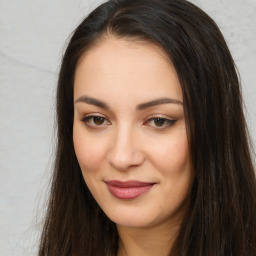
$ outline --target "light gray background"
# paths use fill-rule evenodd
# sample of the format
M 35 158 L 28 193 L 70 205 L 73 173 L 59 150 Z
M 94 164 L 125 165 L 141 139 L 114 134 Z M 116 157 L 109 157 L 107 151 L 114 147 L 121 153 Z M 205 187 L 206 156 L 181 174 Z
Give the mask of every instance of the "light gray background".
M 46 194 L 53 156 L 54 140 L 54 99 L 57 76 L 61 58 L 69 35 L 87 13 L 97 6 L 100 0 L 36 0 L 0 0 L 0 256 L 36 255 L 36 244 L 38 233 L 40 229 L 40 216 L 44 214 L 41 210 Z M 247 117 L 254 144 L 256 141 L 256 132 L 254 128 L 256 124 L 255 84 L 256 66 L 256 0 L 194 0 L 193 2 L 201 7 L 214 18 L 224 34 L 240 72 L 247 111 Z

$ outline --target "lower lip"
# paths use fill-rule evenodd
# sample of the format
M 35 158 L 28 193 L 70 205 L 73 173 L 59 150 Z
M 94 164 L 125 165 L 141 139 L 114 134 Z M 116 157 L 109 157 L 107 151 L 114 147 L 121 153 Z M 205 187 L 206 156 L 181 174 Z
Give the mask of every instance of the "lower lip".
M 145 185 L 141 186 L 131 187 L 119 187 L 108 184 L 107 185 L 108 189 L 111 194 L 116 198 L 125 200 L 134 199 L 140 196 L 145 193 L 152 188 L 154 184 Z

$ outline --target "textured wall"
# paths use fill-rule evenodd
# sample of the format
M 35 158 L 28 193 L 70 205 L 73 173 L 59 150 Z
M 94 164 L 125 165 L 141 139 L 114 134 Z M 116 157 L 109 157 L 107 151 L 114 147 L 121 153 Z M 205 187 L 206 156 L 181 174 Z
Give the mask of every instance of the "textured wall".
M 8 1 L 0 0 L 0 104 L 0 255 L 6 256 L 17 255 L 36 255 L 36 239 L 40 225 L 37 222 L 41 213 L 39 205 L 43 200 L 47 186 L 51 163 L 54 140 L 54 97 L 57 74 L 66 39 L 85 14 L 96 6 L 99 1 L 78 0 L 74 1 L 68 0 L 14 0 Z M 256 0 L 198 0 L 193 2 L 197 4 L 210 14 L 218 23 L 226 38 L 241 74 L 245 101 L 248 112 L 248 119 L 254 142 L 256 141 L 256 133 L 253 128 L 256 124 L 255 84 L 256 61 Z

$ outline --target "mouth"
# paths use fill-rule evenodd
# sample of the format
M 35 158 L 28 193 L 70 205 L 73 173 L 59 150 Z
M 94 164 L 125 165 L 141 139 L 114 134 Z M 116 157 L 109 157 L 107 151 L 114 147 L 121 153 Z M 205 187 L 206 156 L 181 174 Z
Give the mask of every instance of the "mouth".
M 119 199 L 128 200 L 134 199 L 140 196 L 150 190 L 156 183 L 144 182 L 133 180 L 122 182 L 123 181 L 113 180 L 108 180 L 110 181 L 105 181 L 106 184 L 110 193 L 115 197 Z

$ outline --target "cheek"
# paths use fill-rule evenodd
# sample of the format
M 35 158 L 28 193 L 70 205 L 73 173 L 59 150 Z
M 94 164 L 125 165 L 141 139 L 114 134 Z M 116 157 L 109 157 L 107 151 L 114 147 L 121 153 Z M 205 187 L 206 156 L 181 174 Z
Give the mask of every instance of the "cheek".
M 94 139 L 90 136 L 86 135 L 83 128 L 75 127 L 74 125 L 73 137 L 74 147 L 77 158 L 80 166 L 83 172 L 85 170 L 89 172 L 98 169 L 105 157 L 106 146 L 102 140 L 98 139 Z
M 193 173 L 192 171 L 190 157 L 188 144 L 186 136 L 179 136 L 167 141 L 167 140 L 160 142 L 161 145 L 152 149 L 151 156 L 153 157 L 151 162 L 154 164 L 154 168 L 160 172 L 162 176 L 161 181 L 163 190 L 161 190 L 162 196 L 158 198 L 161 206 L 161 211 L 166 215 L 173 214 L 180 209 L 183 205 L 184 200 L 186 199 L 189 193 L 193 180 Z
M 82 173 L 84 179 L 88 187 L 95 199 L 104 198 L 105 196 L 104 190 L 101 185 L 100 187 L 98 182 L 102 180 L 102 175 L 101 170 L 103 170 L 105 165 L 104 159 L 106 159 L 105 155 L 107 144 L 102 139 L 98 138 L 89 134 L 85 132 L 85 128 L 74 125 L 73 132 L 73 139 L 74 147 L 77 159 L 79 163 Z
M 167 139 L 163 139 L 162 141 L 158 141 L 158 142 L 154 147 L 150 147 L 151 149 L 150 155 L 152 156 L 152 161 L 157 169 L 162 171 L 164 175 L 175 174 L 181 174 L 182 172 L 187 170 L 187 167 L 189 163 L 189 156 L 188 143 L 186 137 L 181 134 L 180 135 L 173 138 Z

